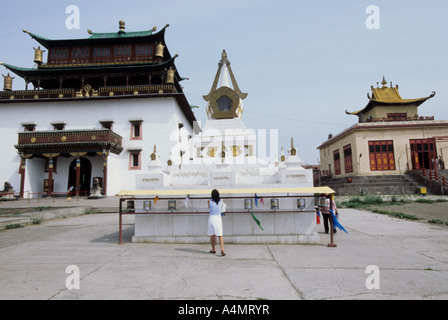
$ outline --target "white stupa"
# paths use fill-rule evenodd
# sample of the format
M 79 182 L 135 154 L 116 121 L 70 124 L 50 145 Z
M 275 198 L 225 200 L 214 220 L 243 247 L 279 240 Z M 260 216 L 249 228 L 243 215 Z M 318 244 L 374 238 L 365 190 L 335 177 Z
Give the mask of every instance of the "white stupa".
M 286 187 L 313 187 L 312 170 L 302 168 L 302 161 L 298 155 L 292 139 L 290 148 L 287 156 L 283 155 L 275 161 L 269 161 L 264 158 L 257 157 L 257 135 L 255 129 L 248 129 L 245 125 L 242 118 L 244 109 L 243 100 L 247 97 L 247 93 L 243 93 L 239 88 L 224 49 L 210 93 L 203 98 L 208 102 L 207 111 L 208 118 L 204 125 L 189 141 L 190 150 L 175 149 L 171 152 L 181 153 L 180 163 L 173 163 L 170 159 L 166 165 L 159 162 L 155 151 L 152 157 L 151 165 L 137 177 L 137 189 L 144 190 L 163 187 L 172 188 L 245 187 L 271 187 L 275 185 Z M 270 148 L 278 148 L 277 144 Z
M 189 150 L 173 149 L 171 153 L 180 154 L 180 162 L 171 162 L 172 156 L 166 165 L 159 162 L 155 147 L 151 159 L 151 165 L 137 177 L 135 194 L 152 196 L 154 200 L 150 211 L 157 214 L 136 215 L 134 242 L 176 242 L 205 243 L 209 241 L 206 232 L 207 197 L 212 189 L 217 189 L 223 193 L 229 212 L 223 220 L 227 242 L 242 243 L 319 243 L 319 237 L 315 231 L 316 221 L 314 207 L 312 170 L 303 168 L 292 139 L 288 155 L 282 154 L 280 158 L 273 162 L 257 157 L 257 138 L 255 130 L 246 128 L 242 118 L 244 109 L 243 101 L 247 96 L 238 87 L 225 51 L 223 51 L 218 70 L 209 94 L 203 97 L 208 102 L 207 109 L 208 120 L 200 130 L 195 130 L 196 134 L 189 139 Z M 255 226 L 249 210 L 254 210 L 264 227 L 263 231 Z M 173 199 L 176 203 L 167 214 L 167 199 Z M 296 190 L 300 188 L 310 190 L 301 195 Z M 256 202 L 257 197 L 265 197 L 265 201 L 261 203 Z M 162 195 L 166 198 L 165 203 L 161 201 Z M 179 137 L 180 142 L 187 137 Z M 180 201 L 183 196 L 186 200 Z

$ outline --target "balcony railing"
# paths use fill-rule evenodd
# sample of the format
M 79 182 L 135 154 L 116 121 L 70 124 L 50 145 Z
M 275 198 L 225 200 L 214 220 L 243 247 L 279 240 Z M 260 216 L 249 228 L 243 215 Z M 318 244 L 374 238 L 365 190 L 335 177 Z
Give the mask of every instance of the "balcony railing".
M 146 94 L 162 94 L 177 93 L 176 87 L 172 84 L 158 84 L 156 85 L 141 85 L 119 86 L 113 86 L 101 87 L 96 90 L 92 89 L 88 91 L 84 89 L 76 91 L 75 89 L 44 89 L 22 90 L 0 91 L 0 100 L 22 100 L 53 99 L 76 98 L 86 98 L 105 97 Z
M 121 153 L 123 149 L 122 144 L 122 137 L 114 132 L 107 129 L 81 130 L 64 130 L 42 131 L 32 131 L 20 132 L 18 135 L 18 144 L 15 146 L 18 151 L 26 154 L 47 153 L 59 153 L 82 152 L 100 152 L 105 149 L 117 154 Z
M 377 118 L 371 117 L 365 120 L 365 122 L 383 122 L 402 121 L 419 121 L 430 120 L 434 120 L 434 116 L 416 116 L 412 117 L 393 117 Z

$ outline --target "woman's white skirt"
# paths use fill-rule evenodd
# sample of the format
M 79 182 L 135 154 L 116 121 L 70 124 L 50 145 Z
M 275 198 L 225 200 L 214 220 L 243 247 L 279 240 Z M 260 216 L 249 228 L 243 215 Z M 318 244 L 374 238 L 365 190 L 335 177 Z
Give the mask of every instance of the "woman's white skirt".
M 223 235 L 222 220 L 221 215 L 209 215 L 208 224 L 208 235 L 210 236 L 214 235 L 217 236 L 221 236 Z

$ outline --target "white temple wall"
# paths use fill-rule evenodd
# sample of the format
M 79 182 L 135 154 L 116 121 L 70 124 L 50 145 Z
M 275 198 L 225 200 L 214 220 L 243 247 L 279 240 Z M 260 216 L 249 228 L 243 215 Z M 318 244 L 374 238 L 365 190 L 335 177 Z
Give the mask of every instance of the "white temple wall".
M 19 169 L 20 159 L 14 146 L 18 141 L 18 133 L 24 131 L 21 122 L 36 122 L 36 131 L 53 130 L 52 122 L 66 121 L 65 130 L 90 129 L 97 129 L 101 128 L 100 120 L 114 120 L 112 131 L 122 136 L 124 149 L 119 156 L 109 155 L 108 164 L 108 195 L 112 195 L 123 189 L 135 189 L 135 176 L 138 171 L 129 170 L 129 148 L 141 148 L 141 170 L 146 170 L 155 143 L 161 162 L 166 164 L 171 151 L 188 150 L 188 135 L 192 134 L 192 128 L 179 106 L 175 98 L 169 97 L 165 98 L 97 99 L 93 98 L 59 102 L 59 101 L 46 102 L 38 101 L 6 103 L 1 105 L 0 130 L 2 155 L 0 159 L 0 184 L 9 181 L 17 193 L 20 188 L 20 178 Z M 44 179 L 48 178 L 48 173 L 43 172 L 45 161 L 34 158 L 27 160 L 25 190 L 32 193 L 42 192 Z M 67 192 L 68 172 L 68 166 L 71 160 L 59 157 L 57 171 L 54 175 L 54 192 Z M 131 124 L 129 120 L 142 119 L 142 140 L 131 140 Z M 92 178 L 96 176 L 102 176 L 102 159 L 98 155 L 99 163 L 92 166 Z M 177 164 L 181 163 L 179 153 L 172 152 L 172 160 Z M 183 123 L 183 127 L 179 130 L 179 123 Z M 93 158 L 88 157 L 91 162 Z

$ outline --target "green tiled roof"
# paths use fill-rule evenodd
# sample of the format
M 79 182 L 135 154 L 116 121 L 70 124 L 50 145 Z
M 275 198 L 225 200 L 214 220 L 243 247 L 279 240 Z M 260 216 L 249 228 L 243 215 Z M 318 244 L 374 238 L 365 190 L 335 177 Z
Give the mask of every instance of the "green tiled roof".
M 114 44 L 138 42 L 164 42 L 164 37 L 165 29 L 170 25 L 167 25 L 156 33 L 152 33 L 156 30 L 154 28 L 150 30 L 131 32 L 122 31 L 107 33 L 96 33 L 89 31 L 91 37 L 76 39 L 49 39 L 25 30 L 22 31 L 28 34 L 35 40 L 43 46 L 48 49 L 55 47 L 89 45 L 101 45 Z
M 148 30 L 148 31 L 128 32 L 121 31 L 117 32 L 109 33 L 92 33 L 89 39 L 102 39 L 109 38 L 107 39 L 116 38 L 121 38 L 142 37 L 146 37 L 152 35 L 153 31 L 154 30 Z

